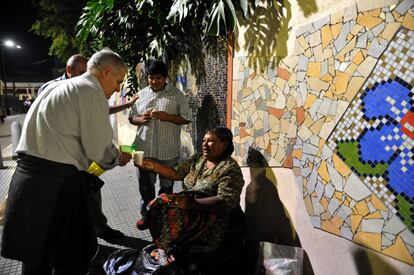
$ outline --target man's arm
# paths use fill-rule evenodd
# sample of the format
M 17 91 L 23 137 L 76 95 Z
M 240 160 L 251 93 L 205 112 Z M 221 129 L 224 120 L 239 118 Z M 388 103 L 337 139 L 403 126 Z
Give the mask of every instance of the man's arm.
M 151 117 L 159 120 L 164 121 L 170 122 L 179 125 L 187 124 L 191 121 L 189 121 L 185 119 L 180 115 L 168 114 L 167 112 L 161 111 L 152 111 L 151 113 Z
M 127 103 L 111 106 L 109 108 L 109 114 L 113 114 L 121 111 L 127 108 L 128 108 L 132 107 L 136 100 L 139 98 L 138 95 L 134 95 L 129 102 L 125 102 Z

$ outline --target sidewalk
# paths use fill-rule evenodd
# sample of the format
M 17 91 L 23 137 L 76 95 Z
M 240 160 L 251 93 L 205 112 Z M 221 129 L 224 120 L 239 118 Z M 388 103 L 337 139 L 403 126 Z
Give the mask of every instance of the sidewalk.
M 102 265 L 110 253 L 118 249 L 127 248 L 139 249 L 148 244 L 152 240 L 148 230 L 142 231 L 138 231 L 135 227 L 135 223 L 139 216 L 138 206 L 140 197 L 139 193 L 135 166 L 131 162 L 124 167 L 117 167 L 103 174 L 101 177 L 105 182 L 102 191 L 103 209 L 108 219 L 110 226 L 123 232 L 127 236 L 116 243 L 111 243 L 98 239 L 99 243 L 99 252 L 92 264 L 90 275 L 106 274 L 102 270 Z M 0 257 L 0 275 L 21 275 L 21 263 Z M 2 177 L 0 179 L 0 186 L 8 188 L 9 180 Z M 0 236 L 2 233 L 2 228 L 0 225 Z M 176 182 L 175 186 L 179 185 Z

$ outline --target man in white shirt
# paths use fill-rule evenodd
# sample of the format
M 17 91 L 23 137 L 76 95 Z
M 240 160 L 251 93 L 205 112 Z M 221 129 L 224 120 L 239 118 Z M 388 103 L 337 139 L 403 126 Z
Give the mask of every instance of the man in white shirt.
M 102 210 L 102 204 L 101 189 L 100 189 L 88 196 L 89 206 L 91 210 L 91 214 L 95 232 L 98 237 L 109 242 L 116 239 L 124 237 L 123 233 L 121 231 L 111 228 L 108 224 L 107 218 Z M 64 80 L 79 76 L 85 73 L 87 69 L 88 58 L 81 54 L 73 54 L 67 61 L 65 69 L 65 73 L 61 76 L 42 85 L 38 91 L 38 96 L 40 96 L 47 87 L 52 84 L 57 85 L 56 82 L 63 83 Z M 132 106 L 138 98 L 136 95 L 130 101 L 119 105 L 109 106 L 109 115 L 123 110 Z
M 16 150 L 19 155 L 18 164 L 10 185 L 7 207 L 1 245 L 1 256 L 23 262 L 23 274 L 86 274 L 90 261 L 96 252 L 97 243 L 88 209 L 86 196 L 93 188 L 93 180 L 91 175 L 85 172 L 93 159 L 105 169 L 110 169 L 118 165 L 123 166 L 131 160 L 131 154 L 120 152 L 112 142 L 113 132 L 108 116 L 109 110 L 107 99 L 116 91 L 118 91 L 127 71 L 126 66 L 119 55 L 108 49 L 104 49 L 92 55 L 87 64 L 87 72 L 80 76 L 67 80 L 62 83 L 49 85 L 32 105 L 25 119 L 20 140 Z

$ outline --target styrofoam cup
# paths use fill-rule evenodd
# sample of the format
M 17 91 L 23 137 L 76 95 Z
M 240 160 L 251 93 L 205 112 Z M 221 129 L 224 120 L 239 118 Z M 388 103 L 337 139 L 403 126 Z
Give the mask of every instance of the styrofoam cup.
M 135 151 L 133 154 L 134 163 L 140 165 L 142 164 L 143 157 L 144 155 L 144 151 Z

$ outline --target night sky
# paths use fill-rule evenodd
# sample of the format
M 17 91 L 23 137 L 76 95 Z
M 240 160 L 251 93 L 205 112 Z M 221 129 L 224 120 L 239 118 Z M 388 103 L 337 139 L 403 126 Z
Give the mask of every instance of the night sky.
M 17 44 L 21 45 L 22 49 L 13 49 L 2 47 L 3 58 L 1 60 L 3 64 L 1 68 L 3 78 L 3 70 L 5 70 L 7 82 L 13 77 L 18 81 L 28 82 L 35 81 L 44 81 L 50 79 L 52 76 L 53 57 L 47 55 L 51 42 L 49 39 L 45 39 L 29 31 L 37 16 L 37 10 L 32 7 L 31 0 L 9 0 L 2 1 L 0 15 L 0 37 L 2 45 L 6 39 L 13 40 Z

